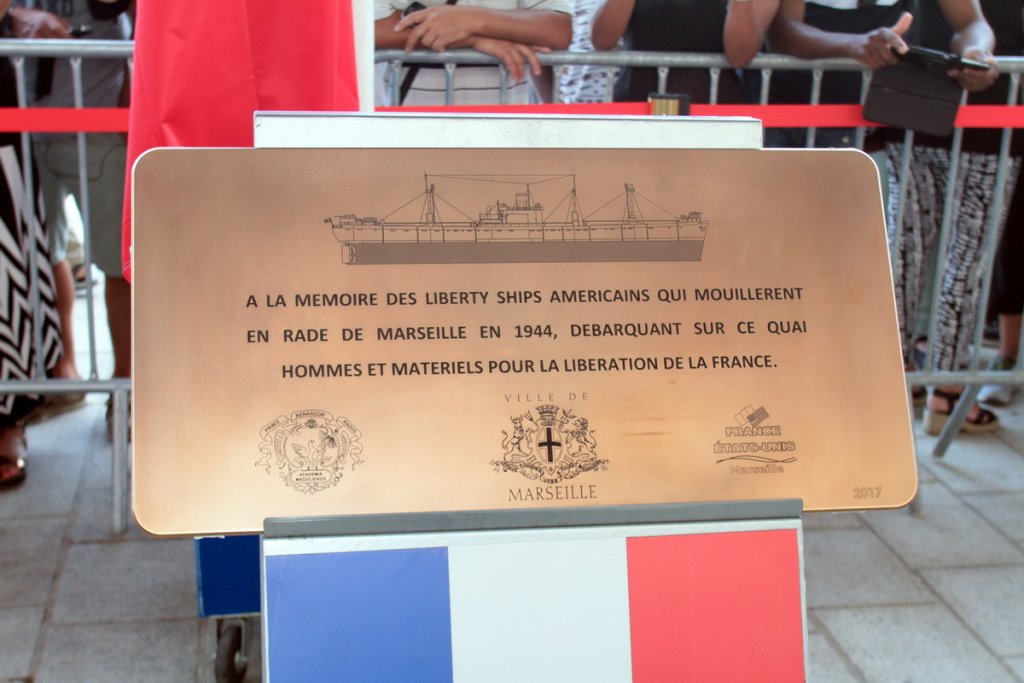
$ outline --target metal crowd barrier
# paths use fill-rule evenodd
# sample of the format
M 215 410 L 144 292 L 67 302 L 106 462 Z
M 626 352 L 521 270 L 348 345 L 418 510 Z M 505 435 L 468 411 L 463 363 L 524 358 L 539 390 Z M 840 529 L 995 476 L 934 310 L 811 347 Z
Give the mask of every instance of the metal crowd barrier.
M 87 305 L 89 370 L 87 379 L 76 381 L 50 379 L 26 381 L 0 380 L 0 392 L 17 394 L 108 393 L 113 402 L 113 530 L 119 534 L 127 528 L 128 424 L 131 385 L 129 379 L 99 380 L 97 372 L 94 305 L 91 281 L 87 278 Z M 25 59 L 44 57 L 69 59 L 74 79 L 75 108 L 83 109 L 81 69 L 82 59 L 124 58 L 131 68 L 134 45 L 132 41 L 69 40 L 4 40 L 0 41 L 0 57 L 10 57 L 16 71 L 19 108 L 27 107 Z M 731 68 L 723 56 L 703 54 L 634 52 L 580 52 L 561 51 L 538 55 L 539 61 L 559 73 L 571 66 L 648 67 L 658 68 L 660 93 L 665 91 L 669 72 L 674 68 L 708 69 L 710 78 L 709 102 L 716 105 L 721 71 Z M 932 453 L 937 457 L 944 454 L 983 383 L 1024 384 L 1024 368 L 1009 372 L 984 371 L 978 368 L 985 316 L 979 316 L 970 370 L 948 372 L 911 372 L 906 376 L 910 385 L 939 384 L 968 385 L 967 400 L 960 401 Z M 403 64 L 443 64 L 447 78 L 447 102 L 452 102 L 454 73 L 462 65 L 498 65 L 502 74 L 502 93 L 509 85 L 505 68 L 493 57 L 467 50 L 438 53 L 418 51 L 407 54 L 399 50 L 379 50 L 374 60 L 392 71 L 392 101 L 397 101 L 399 79 L 395 77 Z M 772 73 L 779 70 L 811 71 L 812 79 L 811 105 L 819 105 L 822 76 L 829 71 L 862 71 L 862 97 L 866 93 L 871 72 L 849 59 L 800 60 L 779 55 L 759 55 L 748 68 L 762 72 L 761 104 L 766 104 Z M 84 249 L 86 263 L 91 262 L 89 201 L 86 189 L 86 155 L 85 132 L 77 133 L 79 156 L 79 179 L 83 201 L 80 208 L 84 219 Z M 1000 71 L 1011 75 L 1012 83 L 1007 104 L 1016 106 L 1024 58 L 999 58 Z M 998 187 L 1005 185 L 1012 128 L 1004 130 L 997 177 Z M 948 242 L 952 219 L 950 213 L 952 192 L 948 190 L 939 247 L 942 254 Z M 948 186 L 952 189 L 961 146 L 962 129 L 957 129 L 951 141 L 951 172 Z M 993 224 L 987 232 L 985 251 L 985 273 L 991 273 L 997 243 Z M 31 144 L 29 132 L 23 132 L 21 145 L 26 165 L 27 197 L 35 193 L 29 168 Z M 905 157 L 900 169 L 900 194 L 905 194 L 913 132 L 905 134 Z M 32 281 L 32 299 L 38 312 L 39 302 L 38 282 Z M 928 338 L 935 338 L 935 321 L 934 297 Z M 814 146 L 816 128 L 810 127 L 805 141 L 808 147 Z M 860 127 L 854 144 L 863 147 L 865 128 Z M 558 78 L 554 79 L 553 96 L 543 99 L 558 100 Z M 990 283 L 986 278 L 982 295 L 983 304 L 988 297 Z M 41 357 L 36 375 L 45 378 Z M 935 287 L 940 286 L 941 273 L 936 273 Z M 36 348 L 41 348 L 41 339 L 35 338 Z M 35 204 L 26 201 L 31 212 Z M 1024 358 L 1024 347 L 1017 357 Z M 999 192 L 996 201 L 1003 202 Z
M 113 532 L 119 534 L 127 530 L 128 512 L 128 495 L 129 412 L 131 384 L 130 378 L 99 379 L 96 345 L 96 321 L 92 277 L 90 272 L 86 278 L 87 345 L 89 364 L 87 378 L 82 380 L 38 379 L 28 381 L 0 380 L 0 392 L 16 394 L 38 394 L 105 393 L 110 396 L 112 405 L 112 460 Z M 129 41 L 73 40 L 8 40 L 0 40 L 0 57 L 9 57 L 15 70 L 18 106 L 22 108 L 28 106 L 26 79 L 26 59 L 40 57 L 69 58 L 73 77 L 75 108 L 83 109 L 82 60 L 90 58 L 122 58 L 131 66 L 134 45 Z M 77 136 L 79 188 L 82 200 L 79 206 L 83 221 L 83 247 L 84 261 L 87 267 L 92 263 L 90 210 L 87 183 L 86 133 L 78 132 Z M 21 132 L 21 142 L 26 199 L 30 221 L 34 216 L 36 205 L 33 200 L 36 190 L 31 167 L 32 158 L 31 138 L 29 132 Z M 40 319 L 39 285 L 35 266 L 38 255 L 30 251 L 30 288 L 34 318 Z M 36 378 L 45 378 L 46 374 L 41 353 L 36 353 Z M 34 349 L 41 349 L 40 326 L 35 325 Z

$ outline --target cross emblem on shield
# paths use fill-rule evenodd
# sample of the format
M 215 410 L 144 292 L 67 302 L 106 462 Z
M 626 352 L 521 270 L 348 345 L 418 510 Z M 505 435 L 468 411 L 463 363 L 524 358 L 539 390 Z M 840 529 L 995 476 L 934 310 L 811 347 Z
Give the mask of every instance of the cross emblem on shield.
M 562 436 L 556 429 L 551 426 L 545 426 L 542 438 L 537 444 L 541 460 L 547 463 L 553 463 L 560 457 L 562 450 Z

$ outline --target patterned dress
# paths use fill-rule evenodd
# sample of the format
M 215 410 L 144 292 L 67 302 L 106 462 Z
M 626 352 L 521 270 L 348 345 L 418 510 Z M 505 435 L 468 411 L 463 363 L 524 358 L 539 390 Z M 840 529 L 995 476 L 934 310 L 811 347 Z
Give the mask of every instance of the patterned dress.
M 43 214 L 37 183 L 33 183 L 36 209 L 30 222 L 23 171 L 21 149 L 21 135 L 14 133 L 0 133 L 0 168 L 3 172 L 3 181 L 0 185 L 0 380 L 42 379 L 37 372 L 36 328 L 39 328 L 44 369 L 52 368 L 62 354 L 59 320 L 56 309 L 54 279 L 50 264 L 46 233 L 38 217 Z M 11 394 L 0 394 L 0 424 L 8 423 L 24 415 L 31 402 Z M 17 106 L 13 71 L 7 59 L 0 59 L 0 107 Z M 33 310 L 32 297 L 33 280 L 38 291 L 39 299 L 38 318 Z M 33 248 L 35 272 L 31 268 Z

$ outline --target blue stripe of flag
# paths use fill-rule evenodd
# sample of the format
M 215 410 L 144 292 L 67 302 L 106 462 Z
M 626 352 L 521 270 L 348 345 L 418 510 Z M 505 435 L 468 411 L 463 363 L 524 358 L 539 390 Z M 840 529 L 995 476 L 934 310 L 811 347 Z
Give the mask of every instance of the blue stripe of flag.
M 407 683 L 411 681 L 449 683 L 452 679 L 451 621 L 447 548 L 429 548 L 265 557 L 269 670 L 273 683 L 292 681 L 358 681 L 368 683 Z

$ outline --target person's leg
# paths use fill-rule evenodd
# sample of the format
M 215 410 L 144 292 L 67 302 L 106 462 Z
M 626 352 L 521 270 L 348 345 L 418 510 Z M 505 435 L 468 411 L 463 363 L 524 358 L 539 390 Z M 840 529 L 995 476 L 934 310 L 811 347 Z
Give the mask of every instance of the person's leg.
M 1020 342 L 1021 325 L 1024 318 L 1020 312 L 1015 314 L 999 314 L 999 356 L 1008 360 L 1016 361 Z
M 109 329 L 111 336 L 114 359 L 113 377 L 131 377 L 131 291 L 130 284 L 122 277 L 115 277 L 107 275 L 105 279 L 105 297 Z
M 26 445 L 24 426 L 20 423 L 4 421 L 0 426 L 0 489 L 14 486 L 22 482 L 25 478 L 26 463 L 25 465 Z
M 989 311 L 996 316 L 998 323 L 998 353 L 989 366 L 991 370 L 1013 370 L 1017 364 L 1020 341 L 1021 312 L 1024 308 L 1024 270 L 1019 266 L 1024 255 L 1024 182 L 1019 180 L 1015 186 L 1003 234 L 993 269 L 991 294 L 989 304 Z M 980 401 L 998 406 L 1009 405 L 1019 387 L 1008 384 L 989 384 L 982 387 L 978 396 Z
M 24 422 L 24 417 L 33 410 L 37 402 L 35 399 L 24 396 L 18 396 L 9 402 L 9 406 L 4 406 L 4 410 L 10 410 L 5 414 L 0 414 L 0 489 L 12 487 L 20 483 L 25 479 L 27 443 Z
M 939 298 L 939 325 L 934 345 L 936 369 L 953 370 L 967 367 L 980 301 L 984 244 L 996 189 L 994 183 L 997 159 L 995 155 L 964 152 L 960 161 L 956 194 L 953 204 L 954 218 L 942 287 L 936 294 Z M 953 385 L 937 386 L 929 398 L 925 428 L 928 433 L 937 434 L 945 423 L 964 387 Z M 976 404 L 971 407 L 961 428 L 969 432 L 986 432 L 998 428 L 998 417 Z M 1004 188 L 1003 211 L 1000 222 L 1005 219 L 1011 192 L 1016 182 L 1019 160 L 1013 160 Z
M 52 377 L 66 379 L 79 379 L 80 375 L 75 360 L 75 349 L 72 331 L 73 323 L 73 306 L 75 299 L 75 285 L 70 266 L 65 259 L 53 264 L 53 271 L 55 280 L 58 311 L 61 327 L 61 334 L 64 350 L 63 356 L 51 372 Z
M 88 137 L 90 173 L 89 191 L 90 195 L 90 217 L 93 261 L 105 276 L 105 298 L 108 325 L 114 358 L 112 376 L 126 378 L 131 376 L 131 292 L 129 283 L 123 278 L 121 256 L 121 218 L 123 207 L 124 173 L 126 160 L 126 145 L 123 137 L 117 134 L 95 134 Z M 107 402 L 107 434 L 112 436 L 112 401 Z
M 78 207 L 69 208 L 68 204 L 73 202 L 72 197 L 65 197 L 63 205 L 66 225 L 68 231 L 66 247 L 66 259 L 69 265 L 77 289 L 84 287 L 88 273 L 88 267 L 84 260 L 83 232 Z
M 948 150 L 914 146 L 905 193 L 905 203 L 901 221 L 896 220 L 900 213 L 898 177 L 891 177 L 888 227 L 894 282 L 903 352 L 908 367 L 914 367 L 914 329 L 921 298 L 927 281 L 933 277 L 928 256 L 935 247 L 940 226 L 949 160 Z M 927 398 L 924 419 L 926 432 L 933 433 L 940 431 L 953 408 L 962 388 L 954 386 L 934 386 Z M 886 148 L 889 164 L 894 168 L 901 168 L 905 146 L 891 142 Z M 992 414 L 982 415 L 975 405 L 968 417 L 969 424 L 997 425 Z M 952 369 L 941 366 L 937 350 L 930 369 Z M 936 260 L 939 267 L 946 267 L 946 259 L 942 256 Z M 946 336 L 947 355 L 952 344 Z
M 59 169 L 61 163 L 58 156 L 61 152 L 53 143 L 37 143 L 35 147 L 38 164 L 40 188 L 43 195 L 51 259 L 55 281 L 57 309 L 61 327 L 61 338 L 64 350 L 63 356 L 51 370 L 51 376 L 63 379 L 81 379 L 77 366 L 73 333 L 73 307 L 75 300 L 75 283 L 71 268 L 66 257 L 69 232 L 63 206 L 67 191 Z
M 126 160 L 126 145 L 122 136 L 115 134 L 95 134 L 88 137 L 88 146 L 90 161 L 90 215 L 93 261 L 105 276 L 105 293 L 108 327 L 110 332 L 114 357 L 113 377 L 129 377 L 131 365 L 130 346 L 131 316 L 130 284 L 122 277 L 121 256 L 121 218 L 123 207 L 124 172 Z
M 893 283 L 898 315 L 898 320 L 905 370 L 909 371 L 922 369 L 915 359 L 910 326 L 918 306 L 921 281 L 925 276 L 923 268 L 925 264 L 922 253 L 930 242 L 930 225 L 926 220 L 930 215 L 920 207 L 919 188 L 928 186 L 929 176 L 914 176 L 915 165 L 911 164 L 911 174 L 903 200 L 905 208 L 902 222 L 897 226 L 897 216 L 900 203 L 898 174 L 905 148 L 902 144 L 889 143 L 878 153 L 883 159 L 878 162 L 885 199 L 884 204 Z M 924 404 L 928 391 L 921 385 L 909 387 L 910 400 L 914 407 Z M 925 199 L 929 199 L 930 193 L 925 192 Z

